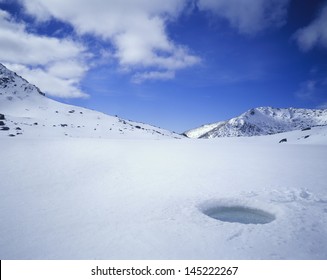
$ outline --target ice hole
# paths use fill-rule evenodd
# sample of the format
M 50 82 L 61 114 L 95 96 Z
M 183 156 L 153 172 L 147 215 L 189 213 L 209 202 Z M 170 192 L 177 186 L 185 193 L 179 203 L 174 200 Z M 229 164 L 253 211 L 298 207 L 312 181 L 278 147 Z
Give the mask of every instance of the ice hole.
M 240 206 L 215 206 L 217 207 L 212 207 L 202 212 L 212 218 L 225 222 L 235 223 L 252 224 L 266 224 L 271 222 L 276 219 L 274 215 L 265 211 L 259 209 L 251 208 Z

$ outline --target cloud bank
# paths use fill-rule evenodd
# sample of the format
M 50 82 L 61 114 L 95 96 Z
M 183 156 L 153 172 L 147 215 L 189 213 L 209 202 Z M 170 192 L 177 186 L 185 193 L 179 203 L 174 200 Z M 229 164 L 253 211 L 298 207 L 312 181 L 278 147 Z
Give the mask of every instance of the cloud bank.
M 183 0 L 154 0 L 150 1 L 144 0 L 111 0 L 107 1 L 97 0 L 21 0 L 27 13 L 37 18 L 40 23 L 55 18 L 71 25 L 78 35 L 92 35 L 112 43 L 114 47 L 114 56 L 122 69 L 141 72 L 143 67 L 145 70 L 143 74 L 146 79 L 168 77 L 174 77 L 174 74 L 168 76 L 166 72 L 173 73 L 177 70 L 189 67 L 199 63 L 200 58 L 191 54 L 187 47 L 179 45 L 171 40 L 167 33 L 166 27 L 169 22 L 176 19 L 183 10 L 189 1 Z M 158 74 L 149 76 L 146 68 L 153 68 L 152 72 Z M 139 73 L 134 80 L 141 81 L 138 77 L 143 76 Z
M 114 58 L 120 70 L 131 75 L 131 82 L 140 83 L 151 80 L 159 80 L 163 81 L 174 79 L 177 71 L 191 67 L 201 62 L 201 58 L 195 54 L 186 46 L 180 44 L 172 39 L 168 31 L 169 24 L 177 20 L 182 13 L 197 5 L 200 11 L 204 11 L 216 17 L 226 19 L 240 34 L 254 35 L 268 28 L 281 26 L 285 23 L 289 0 L 140 0 L 30 0 L 16 0 L 23 7 L 23 13 L 31 16 L 34 22 L 18 22 L 7 12 L 0 10 L 0 60 L 38 86 L 49 95 L 61 97 L 73 98 L 88 96 L 81 89 L 80 83 L 92 65 L 96 64 L 95 58 L 89 54 L 94 51 L 94 56 L 101 56 L 101 52 L 110 54 L 110 59 Z M 74 32 L 64 38 L 60 38 L 42 35 L 30 31 L 50 22 L 54 19 L 72 27 Z M 85 36 L 90 36 L 101 46 L 99 50 L 82 43 Z

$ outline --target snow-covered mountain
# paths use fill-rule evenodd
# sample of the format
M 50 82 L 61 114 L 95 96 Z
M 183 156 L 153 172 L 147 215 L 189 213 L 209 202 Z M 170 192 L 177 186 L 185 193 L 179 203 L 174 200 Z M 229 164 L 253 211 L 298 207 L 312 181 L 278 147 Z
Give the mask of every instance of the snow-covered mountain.
M 8 136 L 15 137 L 63 137 L 110 138 L 134 138 L 150 139 L 173 138 L 181 138 L 181 135 L 159 128 L 149 125 L 135 122 L 108 115 L 95 111 L 75 106 L 64 104 L 50 99 L 35 86 L 8 69 L 0 63 L 0 137 Z
M 252 109 L 235 118 L 228 120 L 202 126 L 185 132 L 185 135 L 191 138 L 205 138 L 228 137 L 266 135 L 296 130 L 306 129 L 311 127 L 327 125 L 327 110 L 317 109 L 302 109 L 288 108 L 284 109 L 268 107 L 260 107 L 258 108 Z

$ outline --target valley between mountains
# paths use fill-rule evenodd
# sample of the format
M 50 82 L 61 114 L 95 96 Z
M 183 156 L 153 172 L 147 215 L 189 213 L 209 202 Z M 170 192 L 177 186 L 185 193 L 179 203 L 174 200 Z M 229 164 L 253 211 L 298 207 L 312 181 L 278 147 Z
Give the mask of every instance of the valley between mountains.
M 1 147 L 0 190 L 0 259 L 279 259 L 327 259 L 327 171 L 327 110 L 264 107 L 254 108 L 233 119 L 203 126 L 180 134 L 153 126 L 54 101 L 45 96 L 38 88 L 0 64 L 0 143 Z

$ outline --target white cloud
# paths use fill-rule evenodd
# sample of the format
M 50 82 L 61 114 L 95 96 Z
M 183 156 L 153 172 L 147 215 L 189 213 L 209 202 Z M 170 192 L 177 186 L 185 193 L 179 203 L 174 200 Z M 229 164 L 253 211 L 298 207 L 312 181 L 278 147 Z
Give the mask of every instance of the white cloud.
M 169 21 L 175 19 L 182 11 L 190 0 L 136 0 L 91 0 L 20 0 L 29 14 L 34 16 L 40 21 L 51 19 L 53 17 L 72 25 L 77 33 L 81 35 L 88 34 L 94 35 L 106 41 L 110 41 L 114 46 L 114 56 L 118 61 L 121 68 L 140 71 L 146 67 L 156 68 L 161 71 L 175 71 L 199 63 L 200 59 L 196 56 L 191 54 L 188 49 L 175 43 L 169 38 L 166 28 Z M 148 71 L 144 69 L 145 75 Z
M 133 82 L 136 83 L 142 83 L 143 81 L 150 80 L 166 80 L 173 79 L 175 76 L 175 72 L 173 71 L 166 71 L 162 72 L 158 71 L 151 71 L 149 72 L 144 72 L 135 74 L 133 78 Z
M 299 46 L 302 50 L 307 51 L 311 49 L 316 46 L 321 46 L 327 48 L 327 4 L 322 10 L 320 14 L 311 24 L 304 28 L 300 29 L 295 33 L 294 37 L 297 41 L 299 45 Z
M 252 35 L 270 27 L 279 27 L 285 24 L 288 4 L 290 0 L 198 0 L 198 6 L 200 10 L 208 11 L 219 17 L 223 18 L 229 21 L 230 25 L 238 30 L 242 34 Z
M 85 73 L 88 70 L 83 61 L 85 54 L 85 49 L 82 45 L 75 42 L 70 39 L 61 39 L 37 35 L 28 32 L 24 23 L 16 23 L 7 12 L 0 10 L 0 61 L 16 72 L 36 85 L 44 92 L 52 96 L 72 98 L 88 96 L 79 89 L 79 83 Z
M 26 26 L 22 23 L 14 22 L 10 15 L 7 12 L 0 10 L 0 39 L 1 43 L 0 46 L 1 50 L 0 55 L 0 59 L 12 62 L 20 61 L 22 63 L 26 63 L 35 65 L 44 64 L 55 61 L 68 59 L 72 57 L 77 57 L 84 51 L 84 47 L 71 40 L 67 39 L 60 40 L 60 39 L 36 35 L 26 32 Z
M 53 75 L 53 76 L 64 79 L 80 79 L 83 77 L 85 73 L 88 69 L 85 65 L 80 62 L 72 60 L 68 61 L 59 61 L 50 65 L 48 69 L 49 74 Z

